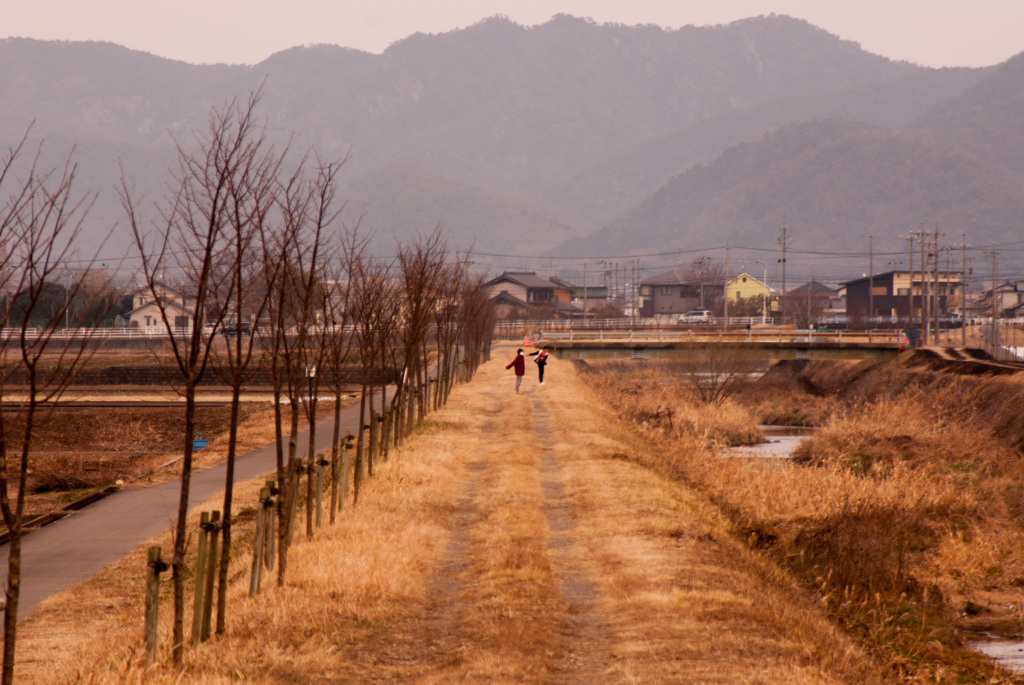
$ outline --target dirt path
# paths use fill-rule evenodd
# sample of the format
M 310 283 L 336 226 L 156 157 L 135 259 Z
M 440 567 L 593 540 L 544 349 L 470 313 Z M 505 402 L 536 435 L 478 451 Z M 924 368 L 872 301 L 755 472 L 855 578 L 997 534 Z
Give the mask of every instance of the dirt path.
M 732 541 L 712 508 L 679 484 L 669 482 L 630 462 L 621 444 L 597 426 L 608 419 L 588 408 L 568 379 L 542 387 L 527 384 L 518 396 L 492 371 L 485 375 L 477 419 L 471 429 L 483 446 L 468 459 L 462 489 L 446 519 L 448 532 L 442 557 L 428 575 L 424 600 L 404 605 L 402 612 L 344 653 L 345 677 L 380 681 L 582 683 L 655 682 L 841 682 L 848 667 L 862 679 L 865 661 L 812 608 L 789 595 L 794 589 Z M 835 650 L 829 655 L 812 656 L 822 642 Z M 789 622 L 799 620 L 805 627 L 795 632 Z

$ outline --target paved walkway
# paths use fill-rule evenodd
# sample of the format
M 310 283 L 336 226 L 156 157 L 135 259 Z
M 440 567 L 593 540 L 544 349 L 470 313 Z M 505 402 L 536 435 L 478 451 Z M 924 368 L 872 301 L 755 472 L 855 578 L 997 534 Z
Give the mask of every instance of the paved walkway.
M 169 482 L 142 489 L 121 491 L 25 536 L 22 542 L 22 584 L 19 605 L 19 618 L 25 618 L 45 599 L 75 584 L 86 580 L 127 554 L 140 544 L 174 525 L 180 493 L 180 478 Z M 235 483 L 260 477 L 277 470 L 274 443 L 241 456 L 236 460 Z M 222 464 L 192 473 L 189 508 L 223 491 L 226 465 Z M 359 404 L 342 408 L 340 434 L 355 433 L 358 425 Z M 334 414 L 317 424 L 316 450 L 330 449 Z M 9 545 L 0 546 L 0 588 L 6 588 Z M 308 447 L 308 431 L 299 432 L 297 454 L 306 456 Z

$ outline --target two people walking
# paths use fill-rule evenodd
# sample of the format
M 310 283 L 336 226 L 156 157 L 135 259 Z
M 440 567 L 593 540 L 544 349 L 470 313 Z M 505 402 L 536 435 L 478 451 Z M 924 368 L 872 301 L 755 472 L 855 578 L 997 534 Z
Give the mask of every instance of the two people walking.
M 510 369 L 514 369 L 516 380 L 515 391 L 519 393 L 523 377 L 525 374 L 525 357 L 522 349 L 520 348 L 512 362 L 505 366 L 506 370 Z M 539 378 L 540 385 L 544 385 L 544 372 L 548 359 L 547 345 L 544 348 L 535 352 L 530 355 L 536 357 L 534 360 L 538 366 Z

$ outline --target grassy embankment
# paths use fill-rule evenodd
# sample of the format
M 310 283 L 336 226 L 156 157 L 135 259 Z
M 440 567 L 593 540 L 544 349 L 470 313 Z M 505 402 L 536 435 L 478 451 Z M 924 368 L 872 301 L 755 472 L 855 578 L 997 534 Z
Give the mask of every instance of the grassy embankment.
M 832 616 L 860 639 L 891 672 L 912 681 L 989 682 L 1000 677 L 977 655 L 961 648 L 974 630 L 1019 637 L 1024 626 L 1024 487 L 1024 409 L 1024 380 L 1020 377 L 963 377 L 906 364 L 815 363 L 797 374 L 773 372 L 718 408 L 698 405 L 687 390 L 687 375 L 677 367 L 628 364 L 595 365 L 588 377 L 594 386 L 663 449 L 664 460 L 651 464 L 708 492 L 752 548 L 761 549 L 794 572 L 826 604 Z M 749 443 L 759 422 L 821 426 L 792 462 L 722 458 L 722 447 Z
M 528 377 L 523 394 L 515 395 L 501 361 L 486 364 L 472 384 L 457 388 L 447 409 L 432 415 L 367 484 L 359 503 L 308 541 L 300 536 L 291 553 L 288 583 L 282 589 L 269 582 L 259 598 L 246 598 L 249 530 L 237 529 L 239 557 L 234 561 L 228 634 L 187 650 L 184 675 L 168 667 L 168 646 L 161 648 L 161 665 L 146 672 L 140 664 L 143 558 L 141 549 L 88 582 L 46 602 L 21 628 L 19 682 L 342 681 L 397 679 L 413 682 L 702 682 L 870 683 L 879 681 L 876 664 L 825 619 L 820 608 L 779 569 L 735 540 L 718 509 L 675 478 L 641 465 L 662 463 L 666 456 L 580 383 L 572 366 L 555 362 L 543 389 Z M 242 485 L 237 501 L 255 503 L 257 484 Z M 164 635 L 169 634 L 169 605 L 162 610 Z M 170 546 L 166 536 L 151 542 Z

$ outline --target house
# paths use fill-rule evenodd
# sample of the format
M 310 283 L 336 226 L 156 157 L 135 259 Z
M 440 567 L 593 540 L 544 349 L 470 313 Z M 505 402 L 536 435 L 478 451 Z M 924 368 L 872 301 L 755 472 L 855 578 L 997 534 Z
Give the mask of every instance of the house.
M 552 306 L 555 299 L 556 284 L 537 276 L 535 272 L 505 272 L 485 284 L 490 299 L 495 299 L 500 293 L 504 292 L 525 303 L 529 306 Z
M 926 302 L 929 308 L 937 306 L 940 314 L 949 313 L 952 305 L 960 303 L 961 276 L 960 272 L 944 271 L 927 273 L 904 271 L 891 271 L 844 282 L 847 293 L 847 313 L 852 316 L 908 317 L 919 318 Z
M 609 300 L 609 287 L 601 285 L 590 285 L 588 286 L 575 286 L 571 302 L 575 306 L 586 312 L 590 312 L 603 309 L 608 306 Z
M 534 272 L 505 272 L 499 276 L 486 283 L 489 299 L 493 300 L 497 306 L 498 318 L 524 317 L 539 308 L 550 309 L 551 315 L 557 318 L 574 318 L 583 315 L 582 310 L 571 303 L 574 286 L 560 279 L 543 279 Z
M 194 321 L 193 312 L 195 305 L 195 300 L 162 283 L 156 283 L 152 290 L 147 286 L 132 292 L 132 302 L 133 308 L 126 316 L 130 328 L 144 329 L 163 328 L 164 324 L 157 298 L 163 304 L 169 324 L 176 329 L 191 328 Z
M 756 278 L 746 273 L 741 273 L 727 281 L 725 288 L 725 299 L 731 304 L 741 300 L 752 298 L 764 299 L 770 301 L 772 293 L 770 288 L 767 284 Z
M 711 309 L 723 291 L 724 284 L 721 280 L 714 282 L 710 279 L 703 283 L 693 281 L 691 277 L 692 272 L 681 269 L 674 269 L 640 281 L 641 316 L 652 317 L 681 314 L 693 309 Z
M 980 316 L 988 317 L 992 316 L 994 310 L 997 311 L 997 316 L 1001 318 L 1014 318 L 1014 312 L 1019 311 L 1018 306 L 1024 302 L 1024 280 L 1012 281 L 1008 280 L 997 284 L 994 289 L 990 288 L 984 291 L 980 301 L 981 308 Z
M 572 302 L 575 286 L 572 284 L 557 277 L 551 277 L 547 280 L 555 286 L 554 295 L 555 299 L 569 305 Z
M 776 294 L 767 283 L 746 273 L 742 273 L 728 280 L 725 287 L 725 298 L 731 308 L 739 302 L 749 303 L 753 302 L 757 303 L 756 312 L 749 312 L 740 316 L 755 315 L 763 315 L 768 316 L 773 312 L 778 312 L 778 302 L 774 299 Z M 730 309 L 730 314 L 735 313 L 734 309 Z

